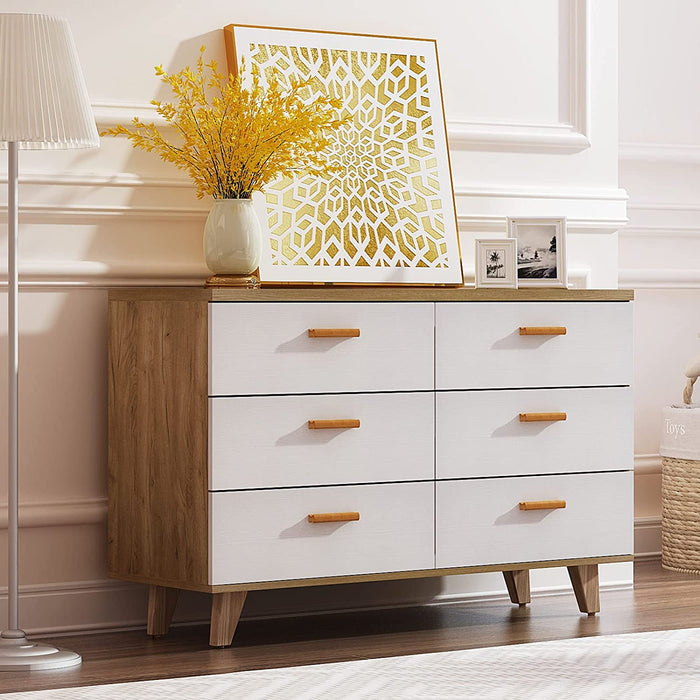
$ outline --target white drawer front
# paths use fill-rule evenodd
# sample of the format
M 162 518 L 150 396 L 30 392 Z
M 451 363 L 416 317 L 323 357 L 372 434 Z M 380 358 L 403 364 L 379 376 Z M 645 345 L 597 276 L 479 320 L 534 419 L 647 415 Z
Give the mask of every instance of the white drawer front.
M 569 386 L 630 385 L 632 377 L 632 304 L 628 302 L 448 303 L 436 303 L 436 388 L 441 389 L 499 388 Z M 519 327 L 567 327 L 566 335 L 520 335 Z
M 436 479 L 633 469 L 633 410 L 631 388 L 607 387 L 606 388 L 440 392 L 436 395 Z M 566 413 L 566 421 L 520 422 L 519 413 Z
M 608 473 L 553 476 L 445 481 L 436 483 L 436 567 L 452 567 L 631 554 L 633 550 L 633 472 L 612 472 Z M 518 503 L 522 501 L 560 500 L 566 500 L 565 509 L 520 511 Z
M 434 568 L 434 483 L 404 483 L 354 486 L 210 493 L 210 585 L 399 571 Z M 348 522 L 309 523 L 309 513 L 359 512 L 360 520 Z
M 241 395 L 362 391 L 431 390 L 434 385 L 433 352 L 434 305 L 430 303 L 250 303 L 210 303 L 210 395 Z M 308 329 L 359 328 L 361 336 L 347 338 L 309 337 Z
M 420 393 L 312 395 L 301 396 L 223 397 L 210 399 L 210 486 L 212 490 L 423 480 L 434 479 L 434 397 L 432 392 Z M 308 420 L 360 420 L 359 428 L 309 429 Z

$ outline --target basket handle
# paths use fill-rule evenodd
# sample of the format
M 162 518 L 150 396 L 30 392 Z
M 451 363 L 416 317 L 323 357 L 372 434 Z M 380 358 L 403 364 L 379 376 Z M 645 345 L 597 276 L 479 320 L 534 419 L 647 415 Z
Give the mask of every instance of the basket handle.
M 683 392 L 683 399 L 684 403 L 688 405 L 692 404 L 693 387 L 696 381 L 697 377 L 688 378 L 686 385 Z

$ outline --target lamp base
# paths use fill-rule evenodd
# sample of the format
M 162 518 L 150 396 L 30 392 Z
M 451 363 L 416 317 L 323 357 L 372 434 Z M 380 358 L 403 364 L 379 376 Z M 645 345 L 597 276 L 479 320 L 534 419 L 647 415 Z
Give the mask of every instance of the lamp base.
M 3 635 L 0 639 L 0 671 L 17 671 L 50 670 L 64 668 L 80 665 L 82 661 L 81 656 L 75 652 L 59 649 L 50 645 L 37 643 L 29 641 L 23 633 L 18 637 L 13 636 L 17 631 L 12 630 L 13 637 L 8 638 Z

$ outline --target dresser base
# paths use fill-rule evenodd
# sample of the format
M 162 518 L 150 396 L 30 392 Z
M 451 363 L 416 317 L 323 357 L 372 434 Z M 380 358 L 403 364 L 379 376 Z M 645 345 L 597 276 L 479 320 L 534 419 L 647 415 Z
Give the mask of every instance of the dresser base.
M 370 581 L 501 571 L 505 580 L 510 599 L 515 604 L 523 606 L 531 602 L 529 569 L 566 566 L 579 609 L 583 613 L 594 615 L 600 611 L 598 564 L 630 561 L 634 560 L 630 554 L 595 558 L 494 565 L 431 570 L 396 572 L 391 573 L 256 583 L 225 586 L 199 586 L 170 583 L 150 584 L 149 588 L 147 633 L 152 636 L 161 636 L 167 633 L 171 622 L 180 589 L 208 592 L 213 593 L 212 600 L 209 646 L 221 648 L 231 645 L 242 611 L 248 590 L 253 590 Z M 147 582 L 140 577 L 118 577 Z

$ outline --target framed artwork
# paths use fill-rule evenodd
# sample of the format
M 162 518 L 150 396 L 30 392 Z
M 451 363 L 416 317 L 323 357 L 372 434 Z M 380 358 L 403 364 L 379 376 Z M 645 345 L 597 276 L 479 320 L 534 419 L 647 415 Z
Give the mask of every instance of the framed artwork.
M 546 286 L 567 287 L 566 256 L 565 252 L 566 236 L 566 218 L 546 218 L 508 218 L 508 236 L 517 240 L 517 278 L 519 287 L 542 287 Z
M 338 171 L 322 178 L 301 175 L 283 178 L 271 183 L 256 201 L 265 236 L 260 272 L 261 282 L 404 284 L 463 284 L 451 174 L 435 41 L 236 25 L 224 29 L 229 70 L 235 72 L 242 58 L 247 65 L 258 64 L 263 77 L 275 70 L 282 84 L 292 78 L 311 79 L 311 91 L 316 90 L 342 98 L 342 114 L 352 116 L 334 135 L 327 154 Z
M 477 239 L 475 255 L 475 279 L 476 287 L 487 287 L 516 288 L 518 283 L 516 271 L 516 241 L 510 237 L 506 239 Z

